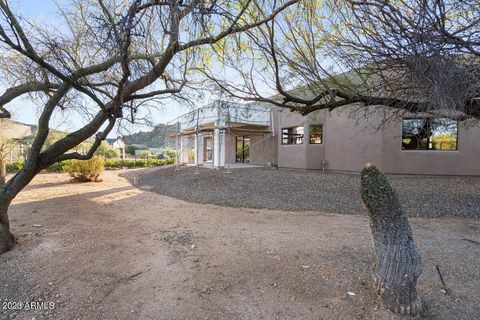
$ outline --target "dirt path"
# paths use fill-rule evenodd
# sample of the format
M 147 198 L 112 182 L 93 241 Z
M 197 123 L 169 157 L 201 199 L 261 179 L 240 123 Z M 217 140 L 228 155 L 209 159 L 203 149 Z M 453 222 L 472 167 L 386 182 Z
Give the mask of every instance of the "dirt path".
M 221 207 L 189 203 L 135 188 L 117 172 L 107 172 L 102 183 L 81 184 L 69 182 L 67 176 L 59 174 L 41 174 L 17 199 L 11 210 L 12 230 L 20 239 L 16 249 L 0 257 L 0 298 L 9 301 L 46 301 L 55 303 L 55 309 L 46 311 L 1 311 L 0 318 L 30 319 L 34 318 L 71 319 L 374 319 L 397 319 L 380 306 L 371 287 L 371 242 L 365 217 L 314 212 L 288 212 Z M 412 219 L 417 244 L 423 256 L 423 274 L 420 279 L 419 291 L 427 306 L 426 319 L 472 319 L 480 317 L 480 244 L 480 223 L 473 219 Z M 447 296 L 442 293 L 435 265 L 439 265 L 452 294 Z M 355 292 L 356 296 L 348 296 L 347 291 Z

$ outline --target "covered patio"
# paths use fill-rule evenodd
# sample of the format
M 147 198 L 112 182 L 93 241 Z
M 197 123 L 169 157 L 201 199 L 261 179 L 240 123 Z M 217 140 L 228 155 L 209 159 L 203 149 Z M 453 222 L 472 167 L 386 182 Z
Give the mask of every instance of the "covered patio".
M 269 165 L 273 162 L 274 156 L 267 156 L 260 151 L 273 149 L 275 132 L 271 125 L 272 121 L 272 112 L 270 108 L 254 105 L 248 106 L 229 103 L 217 103 L 195 110 L 184 115 L 175 121 L 175 131 L 168 136 L 169 140 L 174 143 L 177 154 L 177 165 L 186 164 L 191 164 L 208 168 L 234 167 L 238 168 Z M 251 147 L 263 143 L 262 148 L 257 148 L 257 152 L 252 156 Z M 264 147 L 267 142 L 267 148 Z

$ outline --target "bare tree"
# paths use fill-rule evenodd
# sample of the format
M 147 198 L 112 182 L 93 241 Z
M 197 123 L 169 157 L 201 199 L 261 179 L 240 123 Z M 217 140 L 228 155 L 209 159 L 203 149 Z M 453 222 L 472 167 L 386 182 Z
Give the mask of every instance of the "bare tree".
M 47 25 L 37 25 L 13 11 L 6 0 L 0 0 L 0 48 L 4 57 L 1 68 L 1 76 L 8 87 L 0 99 L 0 115 L 9 118 L 8 103 L 19 97 L 29 97 L 41 110 L 38 122 L 38 130 L 32 144 L 24 167 L 0 189 L 0 254 L 14 247 L 14 238 L 10 231 L 8 215 L 9 205 L 18 193 L 42 170 L 56 162 L 69 159 L 89 159 L 121 117 L 133 122 L 137 111 L 151 99 L 168 95 L 179 95 L 189 87 L 189 78 L 195 80 L 191 70 L 206 57 L 203 47 L 214 44 L 233 34 L 244 32 L 268 22 L 286 8 L 300 0 L 277 1 L 259 0 L 236 1 L 228 0 L 218 1 L 178 0 L 133 0 L 129 1 L 103 0 L 80 0 L 71 8 L 60 8 L 59 14 L 64 18 L 65 30 L 58 28 L 54 30 Z M 78 110 L 83 113 L 94 109 L 93 115 L 86 115 L 88 121 L 84 126 L 60 139 L 48 147 L 44 146 L 48 136 L 50 119 L 56 110 Z M 71 150 L 95 134 L 95 141 L 89 150 L 83 154 Z
M 267 102 L 305 115 L 316 110 L 326 109 L 331 110 L 342 106 L 354 104 L 361 106 L 387 106 L 396 115 L 424 113 L 462 119 L 472 118 L 480 119 L 480 66 L 478 57 L 480 26 L 478 1 L 473 0 L 457 2 L 416 0 L 412 1 L 325 1 L 319 6 L 316 1 L 305 0 L 296 11 L 287 10 L 262 27 L 237 36 L 236 42 L 238 47 L 251 47 L 250 55 L 220 54 L 230 74 L 238 75 L 220 81 L 220 73 L 214 68 L 206 68 L 205 74 L 223 93 L 242 100 Z
M 416 0 L 322 1 L 305 0 L 294 10 L 287 10 L 259 28 L 249 31 L 229 40 L 241 51 L 243 47 L 250 47 L 249 54 L 239 55 L 214 47 L 215 52 L 224 65 L 224 69 L 204 67 L 205 76 L 224 94 L 234 99 L 264 102 L 306 115 L 317 110 L 331 110 L 348 105 L 360 108 L 357 117 L 375 112 L 385 113 L 383 124 L 391 119 L 406 115 L 426 114 L 464 120 L 470 118 L 480 120 L 480 6 L 478 0 L 446 1 Z M 416 280 L 420 273 L 420 256 L 416 250 L 408 221 L 395 206 L 387 204 L 371 218 L 371 229 L 376 247 L 381 248 L 376 253 L 379 261 L 386 257 L 400 262 L 397 267 L 386 273 L 381 263 L 377 267 L 377 278 L 381 279 L 380 290 L 388 286 L 390 291 L 383 296 L 388 307 L 398 312 L 415 314 L 421 312 L 421 304 L 416 289 Z M 400 239 L 385 247 L 376 240 L 381 239 Z M 413 276 L 406 282 L 399 281 L 404 270 Z M 404 255 L 415 257 L 414 261 L 403 259 Z M 228 73 L 230 77 L 222 79 L 221 73 Z M 399 228 L 385 228 L 390 223 Z

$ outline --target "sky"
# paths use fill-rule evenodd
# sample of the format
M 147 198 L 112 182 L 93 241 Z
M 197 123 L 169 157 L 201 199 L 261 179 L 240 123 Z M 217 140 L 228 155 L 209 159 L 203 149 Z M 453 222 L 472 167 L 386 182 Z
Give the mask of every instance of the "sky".
M 19 13 L 28 19 L 32 19 L 40 22 L 50 24 L 56 22 L 56 2 L 65 5 L 71 1 L 63 0 L 11 0 L 10 5 L 12 10 Z M 39 107 L 32 102 L 21 99 L 16 99 L 6 107 L 12 112 L 12 119 L 23 123 L 34 124 L 38 121 Z M 166 101 L 164 106 L 159 105 L 157 109 L 151 110 L 151 114 L 150 121 L 156 124 L 169 122 L 175 119 L 189 110 L 186 105 L 182 105 L 174 101 Z M 53 116 L 50 127 L 54 129 L 65 131 L 73 131 L 80 128 L 85 122 L 84 116 L 71 112 L 66 112 L 57 111 Z M 144 131 L 148 131 L 152 128 L 148 126 L 135 125 L 137 126 L 129 126 L 129 132 Z M 119 134 L 118 130 L 113 130 L 109 137 L 115 137 Z M 202 106 L 204 102 L 198 101 L 198 107 Z M 0 83 L 0 90 L 5 90 Z M 119 132 L 123 134 L 128 132 Z

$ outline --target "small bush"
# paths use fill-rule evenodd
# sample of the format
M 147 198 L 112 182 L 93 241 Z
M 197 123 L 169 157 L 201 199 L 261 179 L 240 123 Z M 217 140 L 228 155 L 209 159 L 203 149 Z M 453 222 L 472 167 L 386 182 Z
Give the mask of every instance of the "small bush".
M 73 160 L 68 163 L 63 169 L 65 172 L 69 173 L 71 177 L 75 180 L 84 182 L 99 181 L 99 177 L 105 169 L 105 160 L 101 157 L 95 156 L 89 160 Z
M 46 168 L 45 171 L 50 172 L 63 172 L 65 167 L 72 161 L 70 160 L 64 160 L 66 161 L 57 162 L 51 165 L 51 166 Z
M 174 149 L 170 148 L 165 148 L 163 149 L 162 149 L 161 153 L 165 154 L 166 155 L 170 158 L 175 158 L 176 156 L 176 151 Z
M 6 169 L 7 173 L 14 173 L 22 169 L 24 165 L 24 161 L 22 160 L 18 160 L 18 161 L 11 163 L 10 163 L 6 165 Z
M 141 158 L 146 159 L 154 157 L 154 154 L 151 152 L 147 150 L 146 150 L 142 152 L 141 152 L 139 156 Z
M 110 169 L 117 169 L 122 168 L 122 161 L 120 161 L 116 159 L 106 159 L 105 162 L 105 168 Z
M 123 166 L 127 168 L 135 168 L 136 166 L 136 161 L 134 160 L 127 160 L 123 161 Z
M 100 145 L 97 149 L 95 153 L 96 156 L 101 156 L 105 158 L 105 159 L 109 159 L 118 158 L 119 156 L 119 152 L 111 146 L 108 142 L 104 141 L 102 141 Z

